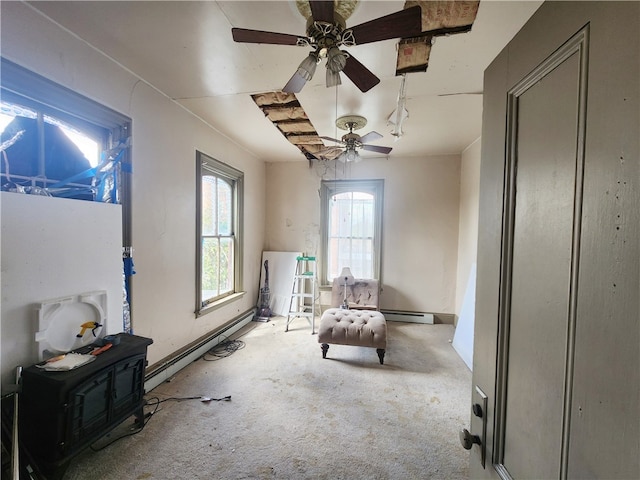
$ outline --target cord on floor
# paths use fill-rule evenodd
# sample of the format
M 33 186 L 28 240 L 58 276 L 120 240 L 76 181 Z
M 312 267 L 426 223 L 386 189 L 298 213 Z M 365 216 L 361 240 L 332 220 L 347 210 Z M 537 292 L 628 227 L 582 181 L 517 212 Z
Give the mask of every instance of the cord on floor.
M 137 425 L 137 428 L 133 428 L 127 433 L 115 438 L 111 441 L 104 445 L 98 448 L 94 446 L 95 444 L 90 445 L 91 450 L 95 452 L 101 451 L 109 446 L 122 439 L 136 434 L 141 432 L 149 421 L 150 419 L 156 412 L 158 410 L 159 402 L 156 402 L 152 411 L 145 413 L 142 419 L 142 424 L 136 419 L 135 425 Z M 149 400 L 147 400 L 144 407 L 150 406 Z
M 215 361 L 224 358 L 228 357 L 237 351 L 245 347 L 245 343 L 240 340 L 224 340 L 224 341 L 215 346 L 206 352 L 202 357 L 203 360 L 208 361 Z
M 219 398 L 215 398 L 203 396 L 181 397 L 170 397 L 162 399 L 156 397 L 152 397 L 146 400 L 144 407 L 152 407 L 152 410 L 144 414 L 141 425 L 127 433 L 120 436 L 114 439 L 108 443 L 98 448 L 93 445 L 90 446 L 91 450 L 95 452 L 100 451 L 109 446 L 122 439 L 136 434 L 141 432 L 150 420 L 152 416 L 158 412 L 160 404 L 167 401 L 174 401 L 178 402 L 192 400 L 199 400 L 206 403 L 213 401 L 231 401 L 231 395 Z M 139 421 L 136 421 L 135 425 L 139 425 Z

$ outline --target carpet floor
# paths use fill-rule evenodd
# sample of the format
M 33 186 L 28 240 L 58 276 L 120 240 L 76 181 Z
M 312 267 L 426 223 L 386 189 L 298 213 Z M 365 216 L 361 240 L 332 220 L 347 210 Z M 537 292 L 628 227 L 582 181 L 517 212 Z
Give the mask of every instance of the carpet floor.
M 388 322 L 388 342 L 384 365 L 380 365 L 374 349 L 332 344 L 324 360 L 317 339 L 304 319 L 296 319 L 285 333 L 286 318 L 274 317 L 269 323 L 250 323 L 232 337 L 227 350 L 212 352 L 195 361 L 147 394 L 147 413 L 153 412 L 142 431 L 120 438 L 132 432 L 132 421 L 126 422 L 71 461 L 64 480 L 221 479 L 468 479 L 469 453 L 459 444 L 458 431 L 470 423 L 471 373 L 451 345 L 454 329 L 452 325 Z

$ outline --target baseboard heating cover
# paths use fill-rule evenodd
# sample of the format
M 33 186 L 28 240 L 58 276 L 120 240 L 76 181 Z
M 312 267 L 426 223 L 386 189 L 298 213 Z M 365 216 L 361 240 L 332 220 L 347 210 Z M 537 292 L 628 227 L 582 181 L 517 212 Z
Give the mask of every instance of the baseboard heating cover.
M 162 383 L 168 380 L 180 370 L 199 358 L 211 349 L 226 340 L 233 334 L 252 321 L 255 315 L 255 309 L 252 309 L 234 318 L 231 322 L 221 329 L 214 332 L 208 337 L 204 339 L 172 358 L 162 363 L 145 376 L 145 391 L 149 392 L 151 390 Z
M 386 321 L 393 321 L 406 322 L 417 323 L 434 324 L 434 314 L 430 313 L 418 312 L 403 311 L 397 310 L 381 310 L 381 312 L 385 317 Z

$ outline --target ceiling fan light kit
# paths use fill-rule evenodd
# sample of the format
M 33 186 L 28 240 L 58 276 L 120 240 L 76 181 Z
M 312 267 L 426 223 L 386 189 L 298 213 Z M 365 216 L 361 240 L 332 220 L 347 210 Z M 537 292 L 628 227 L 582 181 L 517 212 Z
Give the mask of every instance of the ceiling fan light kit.
M 310 52 L 308 56 L 300 64 L 296 73 L 298 74 L 308 82 L 313 76 L 315 72 L 317 64 L 319 60 L 315 52 Z
M 336 86 L 341 85 L 341 78 L 339 74 L 339 72 L 335 72 L 328 68 L 327 67 L 326 74 L 326 83 L 327 87 L 332 87 Z
M 362 160 L 362 159 L 358 153 L 353 149 L 348 149 L 341 153 L 337 159 L 339 161 L 344 163 L 351 162 L 357 163 L 358 162 Z
M 337 47 L 334 46 L 329 49 L 327 53 L 327 61 L 326 66 L 328 71 L 330 71 L 334 73 L 338 73 L 343 70 L 346 65 L 348 54 Z

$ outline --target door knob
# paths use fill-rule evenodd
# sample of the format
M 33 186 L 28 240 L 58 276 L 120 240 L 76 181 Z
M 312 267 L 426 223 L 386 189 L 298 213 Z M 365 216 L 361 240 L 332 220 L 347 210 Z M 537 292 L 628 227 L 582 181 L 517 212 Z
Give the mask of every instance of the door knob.
M 466 428 L 461 430 L 459 434 L 461 443 L 464 449 L 468 450 L 472 448 L 473 444 L 481 445 L 481 440 L 479 436 L 471 434 Z

